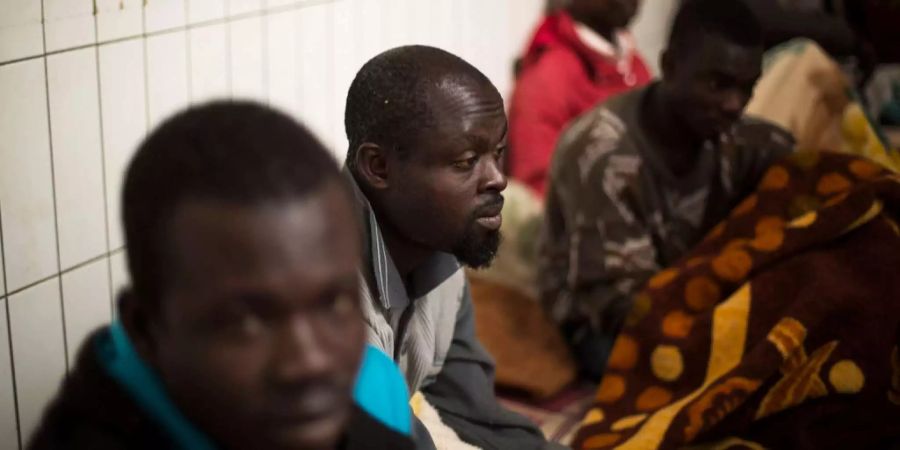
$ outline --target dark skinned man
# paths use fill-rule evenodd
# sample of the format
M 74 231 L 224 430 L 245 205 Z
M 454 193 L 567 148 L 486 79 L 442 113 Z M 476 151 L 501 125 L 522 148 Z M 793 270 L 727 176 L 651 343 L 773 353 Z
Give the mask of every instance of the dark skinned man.
M 421 392 L 447 426 L 464 442 L 486 449 L 522 449 L 551 448 L 533 423 L 500 407 L 493 392 L 493 362 L 475 336 L 472 303 L 461 264 L 476 268 L 489 264 L 498 247 L 505 180 L 500 163 L 506 144 L 506 119 L 501 95 L 482 73 L 456 56 L 432 47 L 410 46 L 389 50 L 366 63 L 355 77 L 348 94 L 345 123 L 350 146 L 347 157 L 348 176 L 354 184 L 364 226 L 366 258 L 361 271 L 364 310 L 368 327 L 368 342 L 394 358 L 406 376 L 411 392 Z M 419 422 L 414 435 L 422 448 L 435 446 L 429 433 Z
M 120 296 L 119 320 L 95 332 L 82 348 L 77 363 L 28 448 L 37 449 L 266 449 L 305 450 L 414 448 L 408 435 L 412 424 L 403 377 L 388 358 L 367 346 L 360 305 L 357 269 L 361 253 L 352 201 L 335 162 L 309 132 L 282 114 L 251 103 L 221 103 L 202 106 L 176 115 L 154 131 L 140 147 L 127 172 L 122 206 L 132 286 Z
M 652 274 L 676 261 L 755 187 L 764 171 L 777 158 L 790 152 L 794 143 L 789 134 L 769 124 L 741 116 L 760 74 L 763 50 L 762 32 L 752 13 L 742 3 L 713 0 L 693 0 L 684 4 L 676 17 L 667 50 L 662 57 L 662 80 L 647 87 L 611 99 L 575 121 L 561 138 L 553 164 L 541 256 L 540 282 L 543 300 L 561 327 L 585 373 L 596 381 L 602 376 L 610 348 L 638 291 Z

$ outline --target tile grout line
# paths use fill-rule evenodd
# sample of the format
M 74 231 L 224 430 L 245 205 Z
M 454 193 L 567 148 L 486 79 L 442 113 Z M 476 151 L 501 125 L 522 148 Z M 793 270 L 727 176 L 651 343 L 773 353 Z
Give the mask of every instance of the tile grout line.
M 148 33 L 144 31 L 139 34 L 95 42 L 95 43 L 69 47 L 39 54 L 8 60 L 0 62 L 0 67 L 28 61 L 44 57 L 92 47 L 104 46 L 123 42 L 157 36 L 200 28 L 212 25 L 223 24 L 244 19 L 258 17 L 262 18 L 266 16 L 304 9 L 329 3 L 333 3 L 338 0 L 308 0 L 300 3 L 275 7 L 270 10 L 263 4 L 260 10 L 241 14 L 231 17 L 226 17 L 198 22 L 193 24 L 187 24 L 186 16 L 186 25 L 158 30 Z
M 262 83 L 263 96 L 265 100 L 265 104 L 271 106 L 269 79 L 269 44 L 268 15 L 262 15 L 260 18 L 261 47 Z M 261 8 L 265 11 L 267 10 L 268 0 L 261 0 Z
M 185 31 L 185 57 L 187 77 L 186 80 L 187 86 L 187 106 L 190 107 L 194 105 L 193 93 L 192 54 L 192 34 L 190 29 Z M 184 0 L 185 18 L 186 24 L 190 24 L 190 0 Z M 168 112 L 169 116 L 175 112 Z
M 328 92 L 330 92 L 328 106 L 326 136 L 330 136 L 330 144 L 332 155 L 336 151 L 333 147 L 339 137 L 335 136 L 336 121 L 335 117 L 339 109 L 334 101 L 337 88 L 336 78 L 338 73 L 337 68 L 336 44 L 337 40 L 335 35 L 337 27 L 336 22 L 338 15 L 336 9 L 336 3 L 343 0 L 336 0 L 331 2 L 326 11 L 328 15 L 326 22 L 326 33 L 327 45 L 329 50 L 326 54 L 326 66 L 330 68 L 328 76 Z M 336 97 L 346 99 L 346 91 Z M 346 54 L 341 58 L 345 60 L 350 59 Z M 327 4 L 322 2 L 321 5 Z
M 225 10 L 224 15 L 227 20 L 224 25 L 225 39 L 225 70 L 227 91 L 229 99 L 233 100 L 234 96 L 233 90 L 232 69 L 232 59 L 231 55 L 232 47 L 232 33 L 231 31 L 233 23 L 230 19 L 231 4 L 231 0 L 225 0 L 223 6 Z
M 15 364 L 14 349 L 12 331 L 12 323 L 10 311 L 10 301 L 7 300 L 6 305 L 8 338 L 10 350 L 10 363 L 11 377 L 13 386 L 16 428 L 16 433 L 18 448 L 22 450 L 23 444 L 20 405 L 19 406 L 17 376 L 15 368 Z M 47 69 L 46 56 L 41 56 L 44 61 L 45 89 L 45 97 L 47 105 L 48 125 L 48 142 L 52 148 L 52 137 L 49 128 L 49 90 L 47 86 Z M 46 33 L 44 19 L 44 2 L 41 0 L 40 5 L 41 10 L 42 48 L 42 54 L 46 54 Z M 8 299 L 13 295 L 9 293 L 9 287 L 5 281 L 4 286 Z M 52 171 L 52 149 L 51 152 L 51 190 L 54 182 Z M 55 190 L 54 192 L 54 223 L 55 221 Z M 4 277 L 6 272 L 5 267 L 7 263 L 4 258 Z M 58 256 L 58 247 L 57 250 L 57 264 L 59 263 Z
M 70 273 L 106 258 L 114 256 L 124 251 L 125 247 L 123 246 L 81 262 L 61 271 L 61 272 L 39 279 L 13 291 L 7 292 L 6 297 L 11 297 L 35 287 L 41 284 Z
M 104 221 L 105 249 L 108 254 L 110 250 L 109 209 L 109 202 L 107 180 L 106 153 L 105 142 L 102 97 L 103 99 L 99 45 L 94 47 L 95 52 L 96 74 L 97 86 L 98 120 L 100 136 L 101 168 L 101 174 L 103 189 Z M 111 258 L 106 257 L 107 279 L 108 283 L 107 287 L 110 294 L 110 306 L 111 317 L 114 317 L 115 308 L 114 307 L 114 296 L 112 293 L 112 269 Z M 99 28 L 97 15 L 94 15 L 94 19 L 95 41 L 99 36 Z
M 148 46 L 149 37 L 146 33 L 146 14 L 142 12 L 142 34 L 141 39 L 144 82 L 144 98 L 145 128 L 142 139 L 149 133 L 150 121 L 150 111 L 149 78 L 148 67 L 149 63 Z
M 2 221 L 2 202 L 0 202 L 0 259 L 3 263 L 0 266 L 0 270 L 3 273 L 0 273 L 0 277 L 2 277 L 3 285 L 2 295 L 4 298 L 7 297 L 8 284 L 7 285 L 6 269 L 5 267 L 7 263 L 5 256 L 5 251 L 3 238 Z
M 15 378 L 15 364 L 13 354 L 12 329 L 10 317 L 10 311 L 7 279 L 6 268 L 6 260 L 4 255 L 4 263 L 2 267 L 2 275 L 4 283 L 4 294 L 6 315 L 7 335 L 9 350 L 9 358 L 12 388 L 14 412 L 15 414 L 17 443 L 17 447 L 21 450 L 21 433 L 19 417 L 19 403 L 16 379 Z M 0 254 L 5 254 L 5 249 L 3 245 L 2 216 L 2 205 L 0 205 Z
M 43 60 L 45 80 L 45 102 L 47 110 L 47 127 L 50 158 L 51 187 L 53 202 L 53 211 L 56 251 L 57 263 L 57 274 L 60 276 L 57 282 L 59 293 L 59 305 L 61 316 L 61 321 L 63 341 L 64 359 L 64 365 L 66 373 L 69 371 L 66 317 L 64 302 L 64 294 L 62 286 L 62 264 L 61 260 L 58 205 L 56 186 L 54 147 L 52 136 L 52 131 L 53 127 L 51 111 L 49 81 L 49 57 L 45 56 Z M 46 27 L 45 10 L 44 6 L 45 0 L 41 0 L 41 8 L 43 21 L 42 28 L 42 36 L 44 48 L 46 52 Z

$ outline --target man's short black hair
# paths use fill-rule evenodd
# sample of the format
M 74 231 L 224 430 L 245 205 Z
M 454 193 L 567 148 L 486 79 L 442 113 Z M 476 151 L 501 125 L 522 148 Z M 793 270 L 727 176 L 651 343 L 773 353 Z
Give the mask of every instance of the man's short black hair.
M 143 141 L 131 162 L 125 177 L 122 209 L 128 262 L 133 288 L 137 296 L 152 302 L 158 301 L 167 280 L 164 270 L 170 223 L 176 208 L 186 200 L 208 200 L 250 205 L 304 198 L 312 194 L 329 181 L 340 177 L 336 161 L 316 138 L 300 124 L 284 114 L 261 105 L 249 102 L 214 102 L 186 110 L 168 119 Z
M 356 154 L 360 145 L 369 142 L 405 153 L 408 143 L 422 130 L 434 125 L 434 116 L 429 104 L 431 89 L 448 80 L 460 82 L 490 83 L 486 76 L 473 66 L 457 56 L 443 50 L 428 46 L 414 45 L 398 47 L 384 52 L 369 60 L 357 73 L 350 87 L 346 101 L 345 118 L 345 128 L 349 144 L 347 156 L 347 165 L 351 172 L 355 171 Z
M 744 4 L 743 0 L 686 0 L 677 14 L 672 27 L 669 42 L 669 48 L 674 52 L 692 51 L 699 47 L 701 40 L 705 38 L 723 39 L 727 41 L 741 46 L 752 47 L 763 45 L 763 28 L 753 11 Z

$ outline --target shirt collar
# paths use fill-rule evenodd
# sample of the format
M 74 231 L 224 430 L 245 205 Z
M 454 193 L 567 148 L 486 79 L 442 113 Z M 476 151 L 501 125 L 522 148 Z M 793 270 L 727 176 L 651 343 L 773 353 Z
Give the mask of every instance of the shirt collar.
M 377 218 L 370 203 L 349 171 L 345 169 L 345 175 L 353 191 L 363 228 L 364 258 L 365 278 L 370 288 L 378 292 L 372 292 L 382 307 L 387 310 L 407 308 L 412 299 L 420 298 L 461 269 L 455 257 L 447 253 L 437 252 L 423 264 L 410 274 L 409 287 L 405 284 L 386 246 Z
M 575 21 L 573 24 L 577 38 L 585 45 L 589 48 L 605 57 L 615 60 L 621 60 L 630 56 L 632 51 L 632 47 L 629 33 L 625 30 L 616 31 L 614 35 L 614 42 L 611 42 L 585 24 Z
M 142 361 L 120 322 L 116 321 L 94 343 L 98 360 L 112 378 L 129 393 L 130 397 L 161 427 L 178 447 L 183 449 L 214 450 L 214 446 L 207 436 L 192 424 L 180 411 L 168 395 L 161 381 L 153 370 Z

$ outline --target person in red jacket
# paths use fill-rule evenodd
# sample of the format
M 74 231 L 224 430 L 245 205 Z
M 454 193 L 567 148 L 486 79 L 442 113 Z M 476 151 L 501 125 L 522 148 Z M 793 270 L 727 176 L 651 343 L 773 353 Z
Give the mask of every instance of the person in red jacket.
M 636 13 L 640 0 L 571 0 L 567 7 L 547 16 L 538 28 L 522 59 L 510 110 L 510 153 L 507 161 L 510 175 L 529 186 L 540 196 L 544 195 L 551 158 L 557 139 L 569 122 L 598 103 L 615 94 L 648 84 L 652 78 L 642 58 L 637 52 L 633 38 L 626 28 Z

